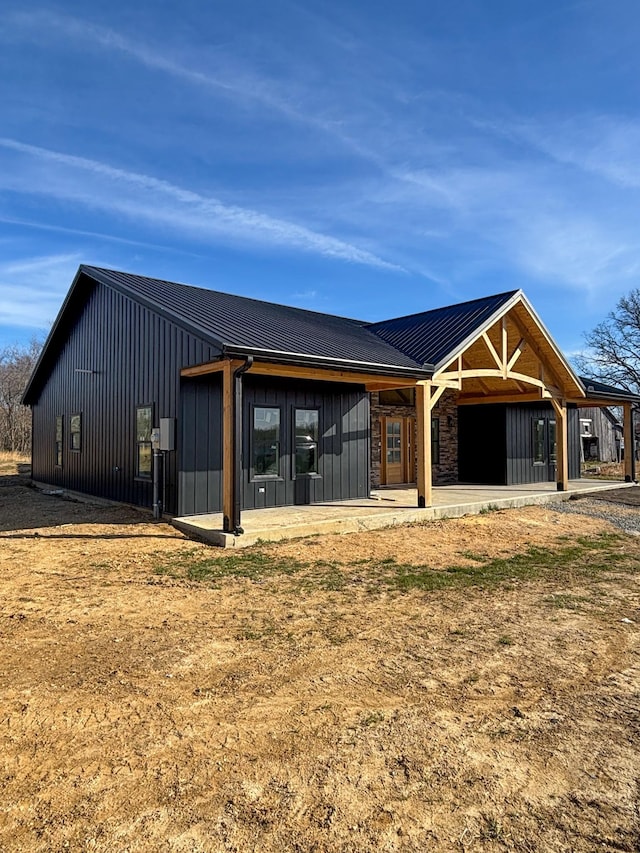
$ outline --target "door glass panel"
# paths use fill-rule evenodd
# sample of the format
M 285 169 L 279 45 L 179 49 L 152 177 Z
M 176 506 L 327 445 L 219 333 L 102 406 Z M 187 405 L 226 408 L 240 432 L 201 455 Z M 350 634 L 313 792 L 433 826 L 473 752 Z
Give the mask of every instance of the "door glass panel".
M 400 464 L 402 459 L 401 434 L 401 422 L 397 421 L 387 421 L 386 430 L 386 454 L 387 464 Z
M 545 419 L 534 419 L 532 424 L 533 430 L 533 464 L 544 464 L 546 460 L 545 443 Z
M 556 422 L 555 420 L 549 420 L 549 442 L 550 462 L 555 465 L 557 458 L 557 445 Z
M 316 474 L 318 469 L 318 450 L 319 416 L 318 410 L 304 409 L 295 409 L 295 474 Z

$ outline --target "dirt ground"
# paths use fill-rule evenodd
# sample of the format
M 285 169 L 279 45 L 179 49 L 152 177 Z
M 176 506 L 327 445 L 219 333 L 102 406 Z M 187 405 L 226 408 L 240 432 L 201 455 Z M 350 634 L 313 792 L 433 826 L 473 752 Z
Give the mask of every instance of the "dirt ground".
M 472 564 L 477 559 L 525 554 L 533 545 L 559 552 L 576 538 L 614 532 L 606 521 L 537 506 L 393 530 L 302 540 L 261 548 L 267 560 L 313 562 L 314 569 L 196 582 L 165 570 L 210 556 L 213 550 L 134 510 L 74 503 L 30 489 L 5 459 L 0 494 L 0 851 L 328 851 L 639 851 L 640 703 L 640 538 L 621 534 L 611 540 L 612 570 L 547 573 L 486 586 L 403 592 L 369 582 L 367 560 L 439 566 Z M 347 579 L 339 586 L 323 582 L 316 565 L 324 561 Z

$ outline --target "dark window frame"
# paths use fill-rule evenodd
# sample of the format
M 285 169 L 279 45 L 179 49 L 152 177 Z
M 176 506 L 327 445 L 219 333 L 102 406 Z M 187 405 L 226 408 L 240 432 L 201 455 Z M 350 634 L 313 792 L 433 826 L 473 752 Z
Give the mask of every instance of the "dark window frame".
M 83 416 L 82 412 L 75 412 L 70 415 L 69 430 L 69 449 L 75 453 L 79 453 L 82 451 L 83 443 Z M 75 430 L 74 431 L 73 424 L 75 418 L 79 418 L 79 429 Z M 74 446 L 74 436 L 78 436 L 77 446 Z
M 283 453 L 283 406 L 279 404 L 266 404 L 252 403 L 250 411 L 250 423 L 249 444 L 250 462 L 249 473 L 251 482 L 271 482 L 284 480 L 282 473 L 285 453 Z M 255 432 L 255 413 L 257 409 L 274 410 L 278 410 L 278 437 L 277 442 L 278 448 L 277 473 L 256 473 L 255 466 L 255 453 L 256 449 Z
M 549 418 L 547 422 L 548 450 L 549 463 L 554 466 L 557 466 L 557 426 L 555 418 Z
M 62 468 L 64 459 L 64 415 L 55 415 L 55 425 L 54 460 L 55 467 Z
M 320 438 L 322 434 L 321 423 L 321 407 L 317 405 L 297 405 L 293 404 L 291 407 L 291 423 L 292 441 L 291 464 L 291 475 L 293 480 L 298 478 L 319 479 L 323 476 L 319 473 L 320 462 Z M 316 470 L 312 472 L 302 473 L 297 473 L 297 449 L 298 445 L 296 431 L 296 411 L 307 411 L 316 412 L 317 416 L 317 435 L 315 443 L 316 447 Z
M 534 467 L 540 467 L 548 464 L 547 431 L 547 419 L 540 417 L 532 417 L 531 422 L 531 453 L 532 463 Z M 542 458 L 536 459 L 538 449 L 541 450 L 541 454 Z M 542 435 L 539 434 L 537 428 L 542 426 Z
M 153 458 L 151 436 L 154 427 L 155 409 L 154 403 L 142 403 L 135 406 L 134 422 L 135 434 L 135 455 L 134 478 L 135 480 L 147 483 L 152 481 L 153 473 Z M 138 440 L 138 411 L 148 409 L 150 410 L 149 440 Z M 148 446 L 151 453 L 151 464 L 149 473 L 141 473 L 140 468 L 140 448 Z
M 440 465 L 441 434 L 440 423 L 440 417 L 431 417 L 431 461 L 432 465 Z

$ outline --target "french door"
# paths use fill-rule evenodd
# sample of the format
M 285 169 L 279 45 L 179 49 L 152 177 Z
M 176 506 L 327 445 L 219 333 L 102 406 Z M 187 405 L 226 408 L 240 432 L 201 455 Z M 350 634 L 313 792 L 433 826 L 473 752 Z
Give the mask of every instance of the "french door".
M 410 417 L 384 417 L 382 424 L 382 437 L 381 484 L 386 485 L 401 484 L 415 482 L 415 452 L 414 448 L 415 434 L 415 419 Z

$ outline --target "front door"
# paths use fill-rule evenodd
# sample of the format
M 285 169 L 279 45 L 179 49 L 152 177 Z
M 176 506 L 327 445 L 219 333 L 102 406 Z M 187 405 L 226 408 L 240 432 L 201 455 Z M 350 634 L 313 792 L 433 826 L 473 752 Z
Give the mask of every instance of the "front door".
M 414 481 L 416 473 L 412 470 L 411 461 L 414 455 L 413 448 L 414 419 L 403 417 L 385 417 L 383 431 L 383 460 L 381 482 L 385 485 L 401 484 Z
M 555 481 L 557 476 L 557 451 L 556 420 L 551 418 L 543 417 L 533 419 L 533 467 L 538 467 L 544 472 L 540 480 Z

